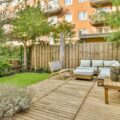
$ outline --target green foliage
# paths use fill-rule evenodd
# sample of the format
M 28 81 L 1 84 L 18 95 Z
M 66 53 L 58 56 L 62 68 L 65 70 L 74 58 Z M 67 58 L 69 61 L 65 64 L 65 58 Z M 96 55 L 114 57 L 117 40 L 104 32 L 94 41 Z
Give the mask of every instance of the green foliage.
M 5 45 L 7 46 L 0 46 L 0 60 L 3 59 L 1 60 L 15 59 L 20 59 L 20 53 L 21 55 L 20 46 L 11 46 L 7 45 L 9 46 Z
M 4 36 L 5 38 L 4 33 L 3 29 L 0 28 L 0 43 L 3 43 L 4 41 Z
M 113 5 L 116 9 L 116 11 L 112 12 L 107 15 L 106 16 L 106 20 L 109 26 L 111 26 L 111 28 L 115 31 L 110 35 L 112 36 L 108 37 L 108 39 L 109 41 L 120 42 L 120 7 L 119 9 L 120 4 L 120 0 L 112 0 Z
M 112 5 L 115 6 L 120 6 L 120 0 L 112 0 Z
M 0 46 L 0 77 L 1 77 L 13 74 L 14 72 L 15 71 L 11 70 L 11 65 L 9 63 L 9 59 L 20 59 L 20 48 L 19 47 L 15 47 L 11 46 L 13 47 L 7 46 Z
M 49 34 L 51 30 L 51 26 L 49 24 L 47 19 L 43 13 L 43 11 L 41 11 L 41 8 L 37 6 L 38 7 L 33 7 L 27 6 L 25 9 L 18 11 L 17 15 L 16 13 L 16 17 L 12 22 L 13 30 L 11 35 L 18 40 L 22 41 L 24 45 L 24 67 L 26 70 L 28 66 L 27 65 L 27 45 L 28 41 L 32 41 L 30 42 L 34 43 L 38 37 L 46 35 L 50 35 Z
M 0 45 L 2 42 L 2 44 L 8 40 L 8 35 L 7 37 L 3 28 L 3 26 L 8 23 L 9 23 L 9 19 L 8 21 L 6 17 L 5 18 L 6 12 L 8 10 L 4 9 L 4 12 L 0 12 Z M 4 5 L 5 8 L 10 5 L 10 3 L 14 1 L 15 0 L 0 0 L 0 5 L 1 7 L 3 3 L 7 6 L 5 7 Z
M 97 12 L 91 16 L 92 21 L 95 23 L 105 23 L 106 22 L 106 18 L 105 15 L 106 17 L 106 12 L 104 11 L 99 11 L 101 12 Z
M 36 38 L 42 35 L 48 35 L 50 31 L 51 27 L 47 21 L 47 18 L 44 16 L 43 11 L 41 11 L 40 7 L 28 7 L 30 6 L 26 7 L 25 9 L 18 12 L 17 15 L 16 20 L 15 18 L 12 22 L 13 27 L 13 31 L 12 33 L 13 37 L 17 38 L 23 41 L 34 40 L 36 40 Z
M 64 40 L 67 41 L 65 40 L 69 40 L 73 37 L 74 37 L 75 34 L 74 29 L 75 25 L 72 24 L 68 22 L 64 21 L 63 22 L 59 22 L 58 25 L 57 23 L 54 29 L 52 35 L 53 33 L 53 37 L 56 41 L 57 40 L 60 38 L 60 33 L 62 32 L 64 36 Z
M 11 70 L 11 66 L 7 61 L 1 60 L 0 63 L 0 77 L 6 76 L 12 74 L 14 72 L 12 71 Z

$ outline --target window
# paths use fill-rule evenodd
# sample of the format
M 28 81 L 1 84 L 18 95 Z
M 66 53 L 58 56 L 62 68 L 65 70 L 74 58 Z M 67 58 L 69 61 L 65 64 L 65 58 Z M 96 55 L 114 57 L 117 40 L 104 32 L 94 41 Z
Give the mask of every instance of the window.
M 57 22 L 57 16 L 53 16 L 48 18 L 48 22 L 51 22 L 51 24 L 56 24 Z
M 106 33 L 111 32 L 111 29 L 108 25 L 108 27 L 100 27 L 96 28 L 96 33 Z
M 106 12 L 110 12 L 111 10 L 111 8 L 110 7 L 106 7 L 104 8 L 100 8 L 96 9 L 96 12 L 102 12 L 102 11 Z
M 88 14 L 87 16 L 87 12 L 80 12 L 79 15 L 79 20 L 87 20 Z
M 72 4 L 72 0 L 65 0 L 65 5 L 71 5 Z
M 72 22 L 72 15 L 73 14 L 69 13 L 65 15 L 65 21 L 70 22 Z
M 88 0 L 79 0 L 79 2 L 86 2 Z
M 111 10 L 110 7 L 105 7 L 107 8 L 103 8 L 103 11 L 108 12 L 112 11 Z
M 81 35 L 88 34 L 88 33 L 87 29 L 82 29 L 80 30 L 79 31 L 79 35 Z

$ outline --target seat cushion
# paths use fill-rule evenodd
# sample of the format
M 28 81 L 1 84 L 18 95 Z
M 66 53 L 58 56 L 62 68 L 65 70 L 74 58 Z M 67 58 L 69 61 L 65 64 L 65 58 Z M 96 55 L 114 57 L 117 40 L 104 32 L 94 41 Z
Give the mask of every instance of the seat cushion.
M 92 60 L 92 67 L 103 66 L 103 62 L 104 64 L 103 60 Z
M 82 75 L 93 75 L 94 73 L 93 69 L 75 69 L 73 72 L 73 74 Z
M 98 79 L 104 79 L 105 77 L 109 77 L 110 75 L 110 68 L 103 68 L 98 76 Z
M 82 67 L 80 66 L 75 69 L 92 69 L 92 67 Z
M 92 67 L 92 68 L 96 74 L 97 71 L 97 67 Z M 104 70 L 104 67 L 99 67 L 99 71 L 100 73 L 103 68 Z
M 91 60 L 81 60 L 80 62 L 80 66 L 83 67 L 90 67 L 91 63 Z
M 77 67 L 77 69 L 92 69 L 96 74 L 97 71 L 97 67 Z M 99 73 L 103 68 L 104 67 L 99 67 Z

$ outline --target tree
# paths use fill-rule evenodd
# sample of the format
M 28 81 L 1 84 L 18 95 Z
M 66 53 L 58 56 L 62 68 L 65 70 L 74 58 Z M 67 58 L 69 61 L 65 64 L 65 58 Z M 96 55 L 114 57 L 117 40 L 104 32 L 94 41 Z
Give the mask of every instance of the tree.
M 17 3 L 16 2 L 15 0 L 0 0 L 0 42 L 2 42 L 8 40 L 9 37 L 7 36 L 8 34 L 7 35 L 6 30 L 8 29 L 11 28 L 7 26 L 7 27 L 7 29 L 5 28 L 3 28 L 7 25 L 10 25 L 11 24 L 11 20 L 14 19 L 15 16 L 17 11 L 24 8 L 22 7 L 26 5 L 24 4 L 29 0 L 23 0 L 25 1 L 18 0 Z M 16 4 L 12 5 L 13 2 L 16 3 Z
M 75 34 L 74 29 L 75 25 L 71 24 L 72 23 L 66 22 L 65 20 L 62 22 L 58 22 L 60 23 L 56 24 L 55 29 L 54 28 L 52 35 L 53 33 L 53 37 L 55 41 L 58 41 L 60 37 L 60 60 L 63 67 L 64 67 L 64 48 L 65 44 L 67 41 L 70 42 L 71 42 L 71 41 Z
M 27 68 L 27 46 L 28 41 L 30 41 L 35 42 L 37 38 L 38 37 L 46 35 L 48 35 L 51 29 L 51 27 L 48 22 L 46 17 L 44 15 L 43 11 L 41 11 L 40 7 L 36 6 L 37 7 L 33 6 L 33 7 L 28 6 L 23 10 L 22 10 L 17 13 L 17 17 L 12 21 L 13 29 L 12 33 L 12 37 L 14 37 L 18 40 L 22 41 L 22 42 L 24 45 L 24 66 L 26 70 Z
M 64 42 L 68 41 L 71 42 L 71 40 L 74 36 L 75 34 L 74 29 L 75 25 L 64 20 L 63 21 L 56 24 L 52 34 L 55 41 L 59 41 L 61 31 L 63 34 L 64 38 Z
M 116 10 L 106 15 L 106 17 L 107 15 L 106 20 L 109 26 L 111 26 L 111 27 L 113 30 L 112 34 L 111 34 L 108 38 L 109 41 L 120 42 L 120 0 L 112 0 L 112 3 L 115 9 Z
M 5 39 L 5 33 L 3 29 L 3 27 L 5 23 L 4 21 L 6 21 L 6 19 L 4 15 L 2 15 L 6 13 L 5 12 L 6 7 L 5 6 L 3 11 L 2 9 L 0 12 L 0 42 L 2 42 L 2 44 Z M 13 0 L 1 0 L 0 2 L 0 6 L 1 8 L 3 3 L 4 3 L 8 6 Z

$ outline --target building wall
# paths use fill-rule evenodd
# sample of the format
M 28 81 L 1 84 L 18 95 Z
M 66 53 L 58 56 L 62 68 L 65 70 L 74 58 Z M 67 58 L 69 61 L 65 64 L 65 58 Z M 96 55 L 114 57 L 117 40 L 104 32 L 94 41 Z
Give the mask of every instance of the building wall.
M 95 12 L 95 9 L 91 7 L 90 2 L 86 1 L 87 2 L 79 2 L 79 0 L 73 0 L 73 1 L 72 5 L 70 5 L 66 6 L 64 2 L 64 0 L 60 0 L 60 3 L 63 8 L 64 12 L 66 13 L 70 12 L 72 15 L 72 23 L 75 24 L 75 31 L 78 32 L 78 30 L 83 29 L 87 29 L 88 31 L 88 33 L 94 33 L 95 31 L 95 27 L 91 26 L 90 22 L 89 21 L 89 15 L 90 15 L 94 14 L 92 13 Z M 83 21 L 80 21 L 78 17 L 79 12 L 84 12 L 84 11 L 88 13 L 88 19 Z M 64 18 L 64 14 L 60 15 L 58 15 L 59 19 L 62 17 L 63 18 Z
M 87 29 L 87 33 L 90 34 L 94 34 L 96 33 L 96 29 L 99 27 L 105 27 L 103 26 L 93 26 L 91 25 L 89 17 L 96 12 L 96 8 L 92 7 L 90 4 L 89 0 L 87 0 L 84 2 L 79 2 L 79 0 L 72 0 L 72 4 L 70 5 L 65 5 L 65 0 L 59 0 L 60 2 L 61 7 L 62 5 L 63 11 L 61 14 L 56 14 L 57 18 L 58 16 L 58 21 L 62 21 L 64 19 L 65 15 L 65 14 L 70 13 L 72 14 L 72 23 L 76 25 L 75 26 L 76 35 L 75 39 L 79 39 L 78 36 L 78 31 L 82 29 Z M 79 14 L 79 12 L 85 12 L 83 11 L 87 12 L 88 16 L 88 19 L 86 20 L 82 20 L 84 21 L 79 20 L 78 16 Z M 112 8 L 112 6 L 108 5 L 104 5 L 106 6 L 101 6 L 105 8 L 110 7 Z M 95 41 L 100 41 L 100 38 L 97 39 L 99 40 L 95 39 L 97 40 L 93 40 L 93 41 L 97 42 Z M 101 39 L 102 42 L 106 40 Z M 90 41 L 92 41 L 91 39 Z
M 78 35 L 78 31 L 84 29 L 88 30 L 87 31 L 87 34 L 91 34 L 95 33 L 94 34 L 96 33 L 96 29 L 97 27 L 91 25 L 89 17 L 90 16 L 97 10 L 91 6 L 89 0 L 87 0 L 84 2 L 79 2 L 79 0 L 72 0 L 72 4 L 70 5 L 65 5 L 65 0 L 58 0 L 60 4 L 60 5 L 63 9 L 64 10 L 60 13 L 58 13 L 51 16 L 57 16 L 58 20 L 58 21 L 62 21 L 67 13 L 71 13 L 72 15 L 72 23 L 75 24 L 76 37 L 74 38 L 77 40 L 79 39 Z M 79 12 L 87 12 L 88 16 L 87 20 L 82 20 L 84 21 L 79 20 Z M 29 4 L 32 5 L 36 3 L 38 1 L 36 0 L 29 0 Z M 50 1 L 48 0 L 42 0 L 46 2 L 46 1 Z M 103 7 L 109 7 L 109 5 L 105 6 Z M 11 11 L 13 10 L 11 7 Z M 101 41 L 103 41 L 102 38 Z M 93 41 L 95 41 L 94 39 Z M 98 41 L 100 41 L 99 39 Z M 97 39 L 96 40 L 97 42 Z

